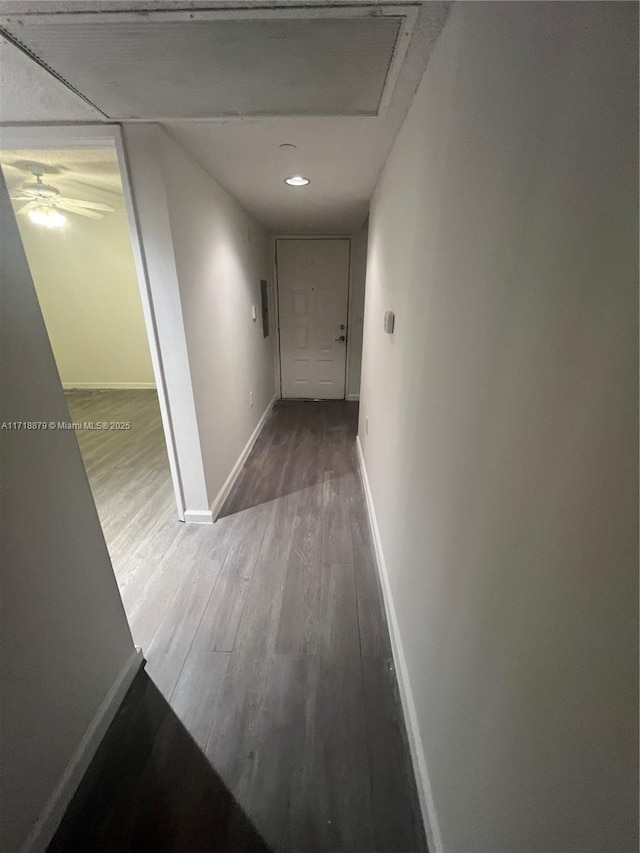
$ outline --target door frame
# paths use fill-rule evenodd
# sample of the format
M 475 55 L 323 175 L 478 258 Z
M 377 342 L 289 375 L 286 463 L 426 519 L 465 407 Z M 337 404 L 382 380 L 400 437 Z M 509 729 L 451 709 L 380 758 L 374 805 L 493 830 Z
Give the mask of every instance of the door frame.
M 182 480 L 176 447 L 170 405 L 159 340 L 152 294 L 142 247 L 142 240 L 128 168 L 127 159 L 120 124 L 96 124 L 92 125 L 57 125 L 5 126 L 0 129 L 0 149 L 33 149 L 37 150 L 73 148 L 96 148 L 113 146 L 118 164 L 133 256 L 157 393 L 176 505 L 178 520 L 185 522 L 185 504 Z
M 352 235 L 342 235 L 338 234 L 328 235 L 306 235 L 302 234 L 290 235 L 283 235 L 273 235 L 272 240 L 273 278 L 275 285 L 274 289 L 276 305 L 275 304 L 277 321 L 276 326 L 277 344 L 275 348 L 276 356 L 276 383 L 279 390 L 279 395 L 282 400 L 282 367 L 280 329 L 280 301 L 277 256 L 277 241 L 346 240 L 348 244 L 347 309 L 344 380 L 344 395 L 343 400 L 347 400 L 347 386 L 350 355 L 351 290 L 352 258 Z

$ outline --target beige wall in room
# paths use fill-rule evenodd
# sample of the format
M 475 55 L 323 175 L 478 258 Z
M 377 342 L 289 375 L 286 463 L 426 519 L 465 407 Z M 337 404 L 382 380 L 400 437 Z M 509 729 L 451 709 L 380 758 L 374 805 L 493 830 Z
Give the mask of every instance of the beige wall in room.
M 432 853 L 638 853 L 638 453 L 638 319 L 637 4 L 620 3 L 483 3 L 456 3 L 376 189 L 370 216 L 360 434 L 387 569 L 388 587 L 414 708 L 416 755 L 429 780 L 440 836 Z M 396 311 L 396 334 L 383 333 L 383 312 Z
M 12 853 L 45 850 L 48 841 L 117 705 L 139 664 L 75 436 L 70 430 L 20 430 L 1 431 L 2 534 L 0 647 L 1 791 L 0 849 Z M 69 413 L 5 187 L 0 174 L 0 346 L 1 350 L 0 391 L 1 421 L 70 421 Z
M 64 228 L 50 230 L 35 225 L 25 216 L 17 216 L 21 235 L 61 378 L 65 387 L 155 387 L 149 347 L 131 246 L 126 212 L 122 206 L 98 221 L 68 213 Z

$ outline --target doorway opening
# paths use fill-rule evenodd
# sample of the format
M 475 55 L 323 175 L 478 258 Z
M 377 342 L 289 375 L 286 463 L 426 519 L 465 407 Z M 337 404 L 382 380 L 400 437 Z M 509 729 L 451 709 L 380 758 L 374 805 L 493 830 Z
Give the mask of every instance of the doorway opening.
M 13 204 L 16 220 L 69 409 L 69 420 L 46 428 L 74 430 L 120 591 L 130 623 L 136 606 L 135 588 L 146 589 L 146 579 L 140 577 L 151 541 L 177 535 L 183 510 L 170 433 L 167 429 L 167 403 L 159 363 L 156 339 L 150 334 L 149 303 L 145 304 L 137 237 L 131 229 L 130 200 L 116 145 L 103 137 L 87 145 L 50 147 L 42 143 L 8 148 L 6 144 L 0 152 L 0 164 Z

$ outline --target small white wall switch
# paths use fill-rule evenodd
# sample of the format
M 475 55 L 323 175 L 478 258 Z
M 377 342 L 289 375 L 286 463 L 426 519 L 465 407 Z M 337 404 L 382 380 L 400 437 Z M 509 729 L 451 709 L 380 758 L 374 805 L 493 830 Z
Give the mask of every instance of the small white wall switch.
M 384 331 L 388 334 L 392 334 L 394 331 L 395 320 L 395 316 L 394 312 L 390 311 L 386 311 L 384 315 Z
M 253 407 L 254 402 L 254 398 L 253 391 L 250 391 L 249 394 L 249 401 L 250 407 Z
M 368 416 L 366 416 L 365 419 L 365 435 L 368 435 L 369 421 Z
M 257 317 L 257 312 L 256 305 L 254 304 L 251 309 L 251 313 L 252 321 L 256 323 Z

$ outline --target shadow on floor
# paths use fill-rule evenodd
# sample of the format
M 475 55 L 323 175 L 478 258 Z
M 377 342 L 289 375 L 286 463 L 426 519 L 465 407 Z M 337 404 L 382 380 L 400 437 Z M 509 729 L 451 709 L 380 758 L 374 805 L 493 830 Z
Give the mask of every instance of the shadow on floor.
M 58 830 L 48 849 L 48 853 L 79 851 L 83 853 L 205 853 L 272 853 L 147 674 L 142 670 L 136 678 L 66 813 Z
M 357 472 L 355 446 L 358 418 L 358 403 L 341 400 L 313 401 L 281 400 L 276 403 L 219 515 L 220 518 L 305 490 L 322 487 L 325 480 Z

